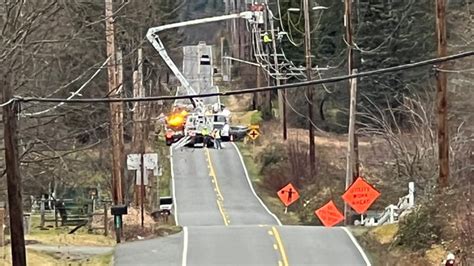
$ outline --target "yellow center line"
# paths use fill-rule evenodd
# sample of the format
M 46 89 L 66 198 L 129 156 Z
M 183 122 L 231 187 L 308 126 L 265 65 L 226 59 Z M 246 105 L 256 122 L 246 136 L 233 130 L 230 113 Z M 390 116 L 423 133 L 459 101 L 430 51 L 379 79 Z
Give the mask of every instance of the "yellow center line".
M 210 176 L 214 179 L 212 180 L 214 184 L 217 191 L 218 195 L 221 200 L 225 200 L 224 199 L 220 190 L 216 176 L 215 172 L 211 159 L 209 151 L 206 147 L 205 149 L 208 160 L 210 171 Z
M 227 218 L 230 217 L 226 214 L 225 209 L 223 205 L 224 198 L 220 190 L 215 172 L 210 155 L 209 151 L 206 147 L 205 150 L 207 156 L 208 166 L 210 173 L 211 174 L 209 174 L 212 178 L 211 182 L 215 185 L 214 191 L 216 192 L 217 200 L 216 200 L 218 207 L 220 213 L 224 221 L 225 226 L 229 226 L 230 220 Z
M 218 200 L 217 199 L 217 204 L 220 212 L 224 221 L 224 223 L 227 227 L 229 224 L 229 223 L 228 219 L 227 219 L 222 206 L 220 201 Z
M 281 257 L 283 261 L 282 265 L 285 266 L 289 266 L 288 261 L 284 247 L 278 231 L 275 226 L 272 226 L 272 231 L 275 238 L 278 246 L 278 250 L 280 251 Z M 279 261 L 279 265 L 281 265 L 280 263 Z

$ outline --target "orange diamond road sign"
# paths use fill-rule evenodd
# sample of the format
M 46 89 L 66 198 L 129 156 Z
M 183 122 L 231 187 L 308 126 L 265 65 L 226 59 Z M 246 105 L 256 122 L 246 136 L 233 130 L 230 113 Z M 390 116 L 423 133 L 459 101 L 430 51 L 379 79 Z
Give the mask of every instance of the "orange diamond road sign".
M 286 207 L 287 207 L 300 198 L 298 197 L 300 197 L 298 192 L 290 182 L 289 184 L 284 187 L 277 192 L 279 193 L 277 193 L 280 199 Z
M 358 214 L 364 214 L 367 210 L 380 195 L 381 193 L 374 188 L 361 177 L 358 177 L 354 183 L 346 190 L 342 197 L 346 203 L 350 205 Z
M 327 204 L 320 208 L 315 211 L 315 215 L 319 218 L 323 225 L 327 227 L 331 227 L 338 224 L 339 223 L 344 220 L 344 216 L 343 215 L 337 208 L 332 200 L 327 203 Z

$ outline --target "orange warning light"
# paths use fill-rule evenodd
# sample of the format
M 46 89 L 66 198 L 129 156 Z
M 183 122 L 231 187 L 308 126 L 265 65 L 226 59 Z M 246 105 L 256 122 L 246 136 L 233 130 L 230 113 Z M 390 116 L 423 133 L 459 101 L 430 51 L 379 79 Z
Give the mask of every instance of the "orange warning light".
M 172 127 L 176 127 L 181 126 L 184 124 L 186 117 L 188 114 L 189 113 L 184 110 L 183 111 L 175 113 L 170 114 L 167 118 L 167 124 Z

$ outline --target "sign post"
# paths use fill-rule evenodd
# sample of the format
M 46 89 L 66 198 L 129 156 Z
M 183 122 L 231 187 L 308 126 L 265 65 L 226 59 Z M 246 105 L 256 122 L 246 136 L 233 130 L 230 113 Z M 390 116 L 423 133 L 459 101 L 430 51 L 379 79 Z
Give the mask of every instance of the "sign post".
M 116 237 L 116 242 L 119 243 L 121 242 L 121 237 L 123 226 L 123 224 L 122 215 L 126 215 L 128 213 L 127 209 L 127 205 L 116 205 L 111 207 L 111 214 L 114 215 L 114 225 Z
M 159 172 L 158 153 L 146 153 L 142 154 L 127 154 L 127 169 L 135 171 L 136 175 L 136 184 L 140 189 L 140 195 L 137 195 L 137 200 L 140 199 L 141 219 L 141 226 L 144 227 L 144 215 L 145 187 L 149 184 L 148 174 L 148 170 L 153 170 L 153 175 L 158 176 Z

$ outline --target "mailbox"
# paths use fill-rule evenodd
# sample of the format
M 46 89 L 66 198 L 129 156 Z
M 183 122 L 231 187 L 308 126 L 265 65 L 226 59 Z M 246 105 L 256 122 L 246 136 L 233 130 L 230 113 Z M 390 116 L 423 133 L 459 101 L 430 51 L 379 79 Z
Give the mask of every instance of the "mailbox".
M 111 214 L 115 216 L 120 215 L 127 215 L 127 205 L 116 205 L 111 207 Z

